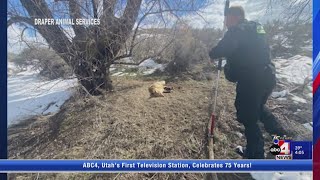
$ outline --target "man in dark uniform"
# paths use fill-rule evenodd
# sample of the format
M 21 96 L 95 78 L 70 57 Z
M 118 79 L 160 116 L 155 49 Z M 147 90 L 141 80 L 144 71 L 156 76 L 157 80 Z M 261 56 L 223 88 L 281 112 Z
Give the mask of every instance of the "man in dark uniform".
M 235 106 L 237 111 L 237 120 L 243 124 L 245 128 L 245 135 L 247 140 L 247 144 L 243 156 L 250 159 L 264 159 L 264 139 L 257 123 L 259 119 L 263 123 L 266 130 L 271 134 L 281 135 L 283 132 L 281 128 L 278 124 L 276 118 L 265 105 L 268 98 L 276 84 L 275 71 L 274 66 L 271 62 L 270 57 L 270 52 L 268 43 L 266 39 L 266 33 L 263 28 L 263 26 L 255 22 L 246 20 L 243 8 L 239 6 L 234 6 L 229 8 L 226 14 L 225 24 L 228 29 L 223 38 L 209 53 L 211 59 L 226 57 L 227 63 L 224 68 L 225 75 L 228 80 L 232 82 L 237 82 Z

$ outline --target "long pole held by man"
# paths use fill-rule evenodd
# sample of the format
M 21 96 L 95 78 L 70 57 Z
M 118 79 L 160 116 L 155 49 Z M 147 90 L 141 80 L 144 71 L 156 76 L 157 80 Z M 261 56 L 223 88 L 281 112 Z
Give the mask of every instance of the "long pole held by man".
M 220 58 L 218 62 L 218 72 L 216 80 L 214 85 L 215 87 L 214 101 L 212 115 L 211 113 L 211 118 L 209 122 L 209 130 L 208 135 L 209 139 L 208 143 L 209 159 L 214 159 L 213 146 L 213 140 L 214 122 L 216 119 L 216 108 L 217 100 L 219 85 L 219 81 L 222 68 L 222 58 Z M 218 180 L 217 174 L 213 174 L 215 173 L 211 174 L 207 174 L 206 179 L 214 180 Z M 226 0 L 224 11 L 225 18 L 230 3 L 229 0 Z M 223 27 L 223 32 L 225 32 L 225 24 Z
M 265 105 L 269 96 L 276 84 L 275 70 L 274 66 L 271 62 L 269 45 L 266 38 L 266 33 L 262 25 L 253 21 L 248 21 L 245 17 L 244 9 L 240 6 L 230 6 L 225 12 L 225 24 L 227 31 L 221 41 L 208 53 L 211 59 L 220 61 L 223 56 L 228 61 L 224 67 L 224 73 L 227 80 L 236 83 L 236 97 L 235 104 L 237 120 L 244 125 L 247 144 L 245 148 L 239 148 L 237 152 L 245 158 L 252 159 L 265 159 L 264 148 L 264 141 L 261 130 L 258 125 L 259 120 L 263 123 L 265 128 L 268 133 L 273 134 L 283 135 L 284 131 L 279 124 L 277 119 Z
M 214 98 L 213 113 L 216 113 L 216 108 L 218 92 L 219 82 L 221 72 L 222 68 L 222 60 L 224 59 L 220 58 L 219 58 L 218 62 L 218 66 L 217 68 L 218 72 L 216 81 L 214 85 L 215 85 L 215 94 Z M 225 5 L 224 12 L 224 16 L 226 17 L 228 9 L 229 9 L 230 1 L 228 0 L 226 0 Z M 223 32 L 225 32 L 226 26 L 225 27 L 225 22 L 226 18 L 224 19 Z

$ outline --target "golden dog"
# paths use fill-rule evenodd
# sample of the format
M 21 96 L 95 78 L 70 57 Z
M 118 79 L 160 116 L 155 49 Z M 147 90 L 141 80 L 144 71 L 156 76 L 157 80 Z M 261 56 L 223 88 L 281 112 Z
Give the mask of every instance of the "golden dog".
M 150 94 L 150 97 L 164 97 L 163 93 L 164 91 L 165 85 L 165 81 L 158 81 L 160 82 L 156 82 L 151 85 L 148 89 Z

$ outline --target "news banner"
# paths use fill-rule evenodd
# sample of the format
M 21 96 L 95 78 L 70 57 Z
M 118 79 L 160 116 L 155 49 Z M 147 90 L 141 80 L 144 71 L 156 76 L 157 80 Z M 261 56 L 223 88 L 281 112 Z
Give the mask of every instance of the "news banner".
M 229 172 L 227 171 L 238 172 L 265 171 L 312 171 L 312 141 L 293 141 L 288 137 L 281 137 L 274 134 L 269 153 L 276 158 L 265 160 L 210 160 L 206 159 L 202 160 L 124 160 L 0 160 L 0 172 L 108 172 L 112 173 L 117 172 Z

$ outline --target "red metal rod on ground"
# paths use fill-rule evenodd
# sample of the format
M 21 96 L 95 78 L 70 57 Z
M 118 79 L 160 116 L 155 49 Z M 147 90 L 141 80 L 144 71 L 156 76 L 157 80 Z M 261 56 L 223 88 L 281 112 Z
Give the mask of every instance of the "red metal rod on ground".
M 220 75 L 222 68 L 222 59 L 219 59 L 218 64 L 218 73 L 216 81 L 214 85 L 215 87 L 214 102 L 213 107 L 213 111 L 211 115 L 210 132 L 209 136 L 211 136 L 212 138 L 213 134 L 214 127 L 215 115 L 214 115 L 216 112 L 217 101 L 218 93 L 219 83 Z

